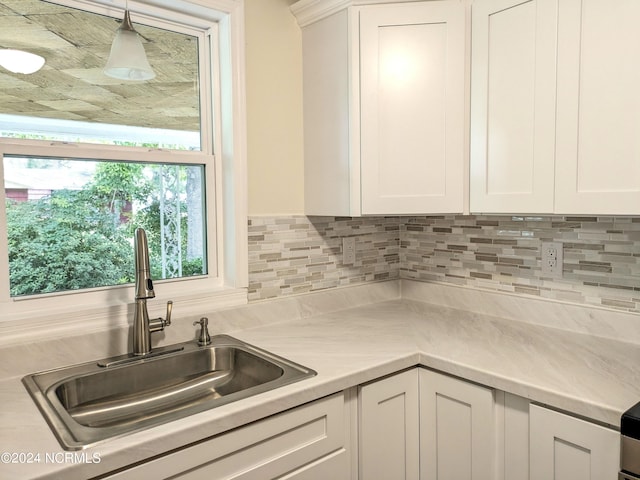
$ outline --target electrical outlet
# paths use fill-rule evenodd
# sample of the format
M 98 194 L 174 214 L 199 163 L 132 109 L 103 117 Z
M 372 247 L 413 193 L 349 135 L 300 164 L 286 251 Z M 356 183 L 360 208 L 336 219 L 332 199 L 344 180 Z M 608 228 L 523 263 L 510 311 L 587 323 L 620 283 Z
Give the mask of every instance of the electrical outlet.
M 356 255 L 355 254 L 355 237 L 343 237 L 343 265 L 351 265 L 355 264 Z
M 556 278 L 561 278 L 563 273 L 563 244 L 560 242 L 543 242 L 541 249 L 541 266 L 543 275 L 550 276 Z

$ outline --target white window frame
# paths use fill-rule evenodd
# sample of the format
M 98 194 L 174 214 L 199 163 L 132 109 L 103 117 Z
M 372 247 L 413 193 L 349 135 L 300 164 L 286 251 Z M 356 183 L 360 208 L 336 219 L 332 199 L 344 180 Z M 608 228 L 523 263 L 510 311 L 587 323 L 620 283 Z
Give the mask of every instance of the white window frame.
M 214 106 L 200 110 L 212 114 L 200 120 L 209 130 L 202 129 L 202 152 L 151 150 L 136 148 L 30 140 L 0 139 L 0 155 L 9 154 L 150 162 L 206 164 L 206 193 L 208 253 L 208 274 L 203 277 L 156 281 L 156 298 L 148 303 L 150 316 L 163 316 L 166 301 L 174 301 L 174 321 L 179 322 L 181 317 L 200 315 L 221 307 L 247 303 L 248 267 L 247 253 L 246 132 L 244 53 L 244 6 L 242 0 L 128 0 L 128 7 L 135 22 L 181 31 L 181 25 L 188 25 L 200 31 L 201 41 L 208 41 L 212 57 L 210 63 L 205 57 L 207 49 L 199 49 L 200 65 L 211 65 L 209 69 L 201 74 L 201 101 Z M 9 270 L 4 187 L 0 191 L 0 335 L 0 346 L 33 340 L 33 328 L 38 328 L 38 336 L 51 338 L 128 325 L 131 321 L 134 299 L 133 285 L 98 288 L 81 291 L 13 298 L 9 295 Z M 119 18 L 123 13 L 125 0 L 52 0 L 58 4 Z M 0 181 L 4 182 L 3 166 L 0 160 Z M 194 29 L 185 27 L 189 34 L 194 34 Z

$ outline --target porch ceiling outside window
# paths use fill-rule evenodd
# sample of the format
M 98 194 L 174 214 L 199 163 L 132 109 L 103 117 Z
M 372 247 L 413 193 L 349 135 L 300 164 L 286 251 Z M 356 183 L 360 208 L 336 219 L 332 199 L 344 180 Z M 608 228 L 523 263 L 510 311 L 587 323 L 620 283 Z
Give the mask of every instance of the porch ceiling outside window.
M 106 76 L 103 72 L 115 33 L 120 24 L 121 19 L 97 15 L 38 0 L 0 0 L 0 48 L 20 49 L 43 56 L 47 60 L 42 70 L 30 75 L 16 75 L 0 67 L 0 113 L 5 114 L 106 124 L 159 128 L 167 130 L 200 131 L 199 95 L 197 82 L 198 70 L 197 38 L 136 23 L 136 14 L 132 13 L 133 22 L 142 39 L 147 56 L 157 75 L 153 81 L 139 83 L 117 80 Z

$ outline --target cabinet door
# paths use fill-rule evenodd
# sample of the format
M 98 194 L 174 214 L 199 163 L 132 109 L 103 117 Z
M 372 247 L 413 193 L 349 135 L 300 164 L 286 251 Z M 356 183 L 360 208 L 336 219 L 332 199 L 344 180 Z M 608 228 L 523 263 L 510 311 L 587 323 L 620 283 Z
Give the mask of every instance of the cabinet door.
M 620 456 L 620 435 L 615 431 L 534 405 L 530 406 L 530 480 L 582 480 L 586 479 L 609 480 L 616 480 L 618 476 Z
M 420 369 L 420 395 L 421 409 L 420 428 L 421 447 L 420 458 L 421 480 L 490 480 L 495 478 L 495 461 L 494 394 L 490 389 L 430 371 Z
M 464 192 L 465 108 L 465 7 L 458 0 L 409 3 L 397 5 L 364 6 L 360 13 L 360 93 L 362 214 L 454 213 L 463 211 Z
M 419 430 L 418 369 L 414 369 L 361 387 L 359 398 L 360 427 L 359 438 L 360 460 L 360 479 L 365 480 L 392 479 L 397 480 L 410 479 L 417 480 L 419 476 Z
M 472 6 L 471 119 L 470 184 L 470 208 L 472 212 L 505 213 L 552 213 L 554 206 L 555 104 L 557 13 L 557 0 L 477 0 Z
M 640 2 L 632 0 L 562 0 L 559 9 L 556 175 L 556 213 L 617 214 L 640 214 L 640 88 Z

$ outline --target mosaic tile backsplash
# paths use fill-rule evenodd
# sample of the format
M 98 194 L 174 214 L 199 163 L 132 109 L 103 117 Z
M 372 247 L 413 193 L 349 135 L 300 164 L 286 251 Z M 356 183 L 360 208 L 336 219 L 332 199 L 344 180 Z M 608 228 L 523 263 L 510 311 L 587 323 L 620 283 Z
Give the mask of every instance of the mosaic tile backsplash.
M 289 216 L 283 217 L 250 217 L 248 226 L 249 282 L 249 301 L 269 298 L 367 282 L 399 278 L 399 267 L 400 223 L 398 217 L 355 218 Z M 342 250 L 342 237 L 356 237 L 356 259 L 353 265 L 344 265 Z
M 640 313 L 640 217 L 593 217 L 547 216 L 541 217 L 479 216 L 381 217 L 347 218 L 294 216 L 290 217 L 250 217 L 249 222 L 249 299 L 254 300 L 372 281 L 399 278 L 453 284 L 600 306 Z M 548 241 L 562 242 L 564 255 L 563 278 L 555 279 L 542 274 L 540 258 L 541 244 Z M 354 265 L 344 265 L 342 261 L 342 239 L 346 236 L 356 236 L 356 261 Z

